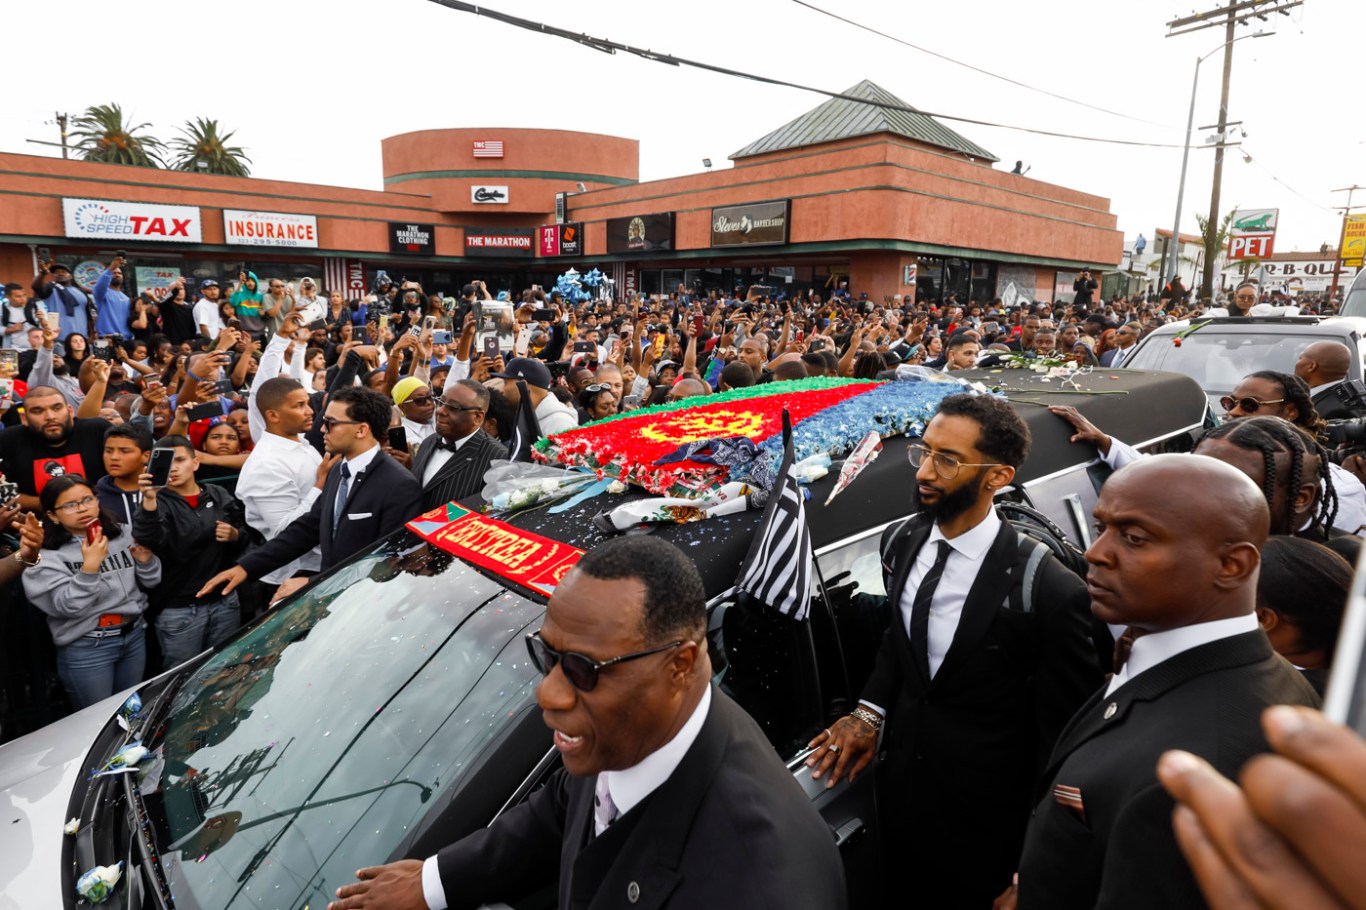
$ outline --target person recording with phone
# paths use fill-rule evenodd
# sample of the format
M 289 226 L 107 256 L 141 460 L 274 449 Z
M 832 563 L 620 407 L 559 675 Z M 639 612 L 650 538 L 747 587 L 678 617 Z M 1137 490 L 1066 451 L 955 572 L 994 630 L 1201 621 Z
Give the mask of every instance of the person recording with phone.
M 103 510 L 89 481 L 74 473 L 53 478 L 42 490 L 40 506 L 44 519 L 44 539 L 35 563 L 25 568 L 23 582 L 27 599 L 48 617 L 48 626 L 57 649 L 57 672 L 76 711 L 141 682 L 145 664 L 144 613 L 149 605 L 146 591 L 161 583 L 162 564 L 150 550 L 135 543 L 129 529 L 121 527 L 114 517 Z
M 217 485 L 196 483 L 195 474 L 200 462 L 191 441 L 186 436 L 166 436 L 155 444 L 147 472 L 138 477 L 143 499 L 133 521 L 133 536 L 162 560 L 163 582 L 150 596 L 151 617 L 167 670 L 224 641 L 241 626 L 241 608 L 237 593 L 229 592 L 220 597 L 200 597 L 197 592 L 206 580 L 234 563 L 248 541 L 243 506 L 232 494 Z
M 127 262 L 121 252 L 114 257 L 97 279 L 93 288 L 93 294 L 97 309 L 96 333 L 103 336 L 115 336 L 126 339 L 132 339 L 129 322 L 130 300 L 127 294 L 123 292 L 123 268 Z
M 59 316 L 58 338 L 63 341 L 74 331 L 88 336 L 91 327 L 90 300 L 85 291 L 76 283 L 69 265 L 49 260 L 39 263 L 39 274 L 34 277 L 32 288 L 36 303 L 41 301 L 49 313 Z

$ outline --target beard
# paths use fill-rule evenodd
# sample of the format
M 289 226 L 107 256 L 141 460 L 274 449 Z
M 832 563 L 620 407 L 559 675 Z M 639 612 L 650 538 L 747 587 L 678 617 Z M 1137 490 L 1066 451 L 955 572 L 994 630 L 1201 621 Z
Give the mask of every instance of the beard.
M 931 517 L 937 525 L 950 522 L 966 513 L 977 503 L 983 478 L 978 478 L 977 483 L 968 483 L 951 492 L 940 491 L 939 499 L 934 503 L 923 506 L 923 511 Z

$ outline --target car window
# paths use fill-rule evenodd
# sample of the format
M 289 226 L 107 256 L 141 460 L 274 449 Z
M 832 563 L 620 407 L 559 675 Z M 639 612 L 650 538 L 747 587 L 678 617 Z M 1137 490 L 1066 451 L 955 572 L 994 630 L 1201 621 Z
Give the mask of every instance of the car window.
M 882 535 L 880 531 L 822 553 L 817 559 L 834 617 L 851 697 L 856 699 L 872 669 L 875 656 L 891 615 L 881 568 L 880 545 Z
M 1206 391 L 1229 392 L 1249 373 L 1264 370 L 1292 373 L 1300 353 L 1311 344 L 1321 341 L 1341 341 L 1341 336 L 1328 333 L 1240 333 L 1207 329 L 1191 332 L 1177 345 L 1171 336 L 1157 336 L 1148 341 L 1129 363 L 1132 368 L 1175 372 L 1190 376 Z
M 708 646 L 713 664 L 713 679 L 717 686 L 734 700 L 758 723 L 782 758 L 787 759 L 799 752 L 814 734 L 824 726 L 826 711 L 822 699 L 811 622 L 797 622 L 768 608 L 727 599 L 712 610 L 709 621 Z
M 175 892 L 200 908 L 321 906 L 359 867 L 383 861 L 414 826 L 458 791 L 511 717 L 531 703 L 537 680 L 522 639 L 539 624 L 545 607 L 514 594 L 459 561 L 402 537 L 410 548 L 400 553 L 395 545 L 352 562 L 230 643 L 195 671 L 175 698 L 162 739 L 161 785 L 147 800 L 163 852 L 179 850 Z
M 1366 316 L 1366 268 L 1360 272 L 1352 283 L 1343 303 L 1340 313 L 1344 316 L 1355 316 L 1359 317 Z

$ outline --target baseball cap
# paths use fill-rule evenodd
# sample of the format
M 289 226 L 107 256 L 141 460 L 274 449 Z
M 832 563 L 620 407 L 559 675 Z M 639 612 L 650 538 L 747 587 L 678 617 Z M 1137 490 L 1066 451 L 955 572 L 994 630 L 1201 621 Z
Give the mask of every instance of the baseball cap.
M 514 380 L 520 379 L 526 381 L 530 385 L 548 390 L 553 382 L 549 369 L 544 362 L 534 358 L 516 357 L 508 361 L 503 372 L 492 374 L 495 378 Z
M 68 272 L 72 271 L 69 265 L 59 262 L 53 262 L 50 266 L 50 271 L 63 270 Z
M 415 392 L 421 388 L 425 388 L 426 384 L 420 380 L 414 377 L 406 377 L 398 382 L 392 390 L 392 397 L 395 405 L 402 405 Z
M 217 281 L 211 278 L 208 278 L 201 281 L 199 287 L 202 289 L 219 286 Z

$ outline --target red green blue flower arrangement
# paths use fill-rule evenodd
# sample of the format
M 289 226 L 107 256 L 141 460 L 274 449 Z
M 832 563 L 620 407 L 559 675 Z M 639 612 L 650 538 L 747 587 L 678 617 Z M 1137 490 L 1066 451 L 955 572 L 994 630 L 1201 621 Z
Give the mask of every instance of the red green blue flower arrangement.
M 919 435 L 944 396 L 965 390 L 954 383 L 888 382 L 827 378 L 808 379 L 769 383 L 619 414 L 538 441 L 533 454 L 546 463 L 591 470 L 601 477 L 610 477 L 638 485 L 660 496 L 696 496 L 714 490 L 731 478 L 727 465 L 690 459 L 665 461 L 685 447 L 710 439 L 748 439 L 776 466 L 781 456 L 782 410 L 787 409 L 792 421 L 795 460 L 823 453 L 835 458 L 846 456 L 873 429 L 884 438 L 902 434 Z

